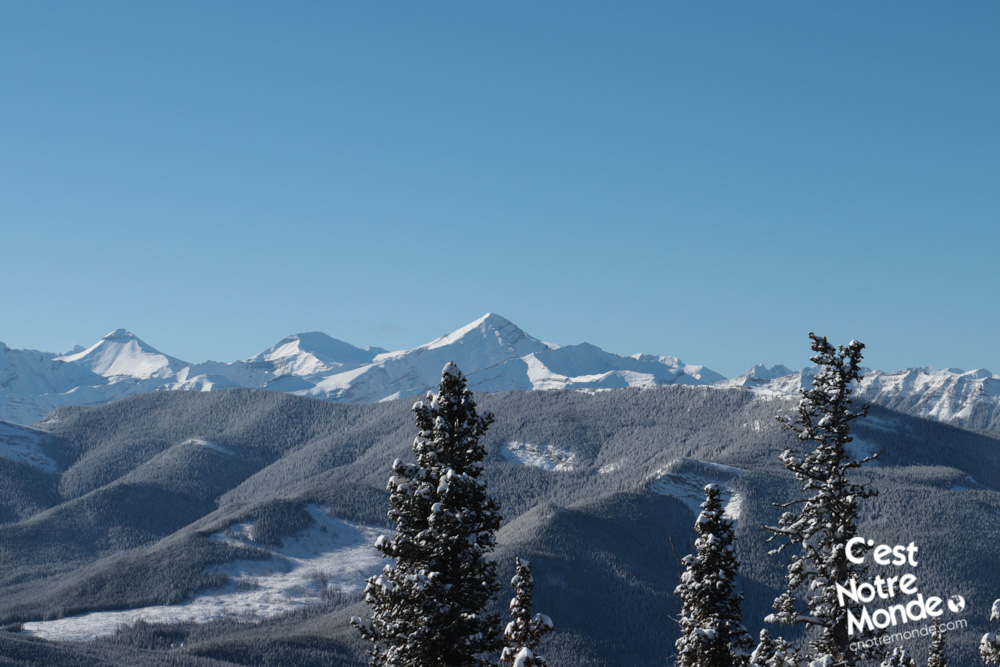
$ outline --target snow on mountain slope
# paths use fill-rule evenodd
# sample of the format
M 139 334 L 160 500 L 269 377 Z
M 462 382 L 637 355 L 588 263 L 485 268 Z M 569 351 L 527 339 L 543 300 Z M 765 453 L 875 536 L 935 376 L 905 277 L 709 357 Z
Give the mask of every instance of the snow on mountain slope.
M 13 350 L 0 343 L 0 418 L 30 424 L 61 405 L 94 405 L 119 399 L 132 394 L 160 390 L 208 391 L 236 387 L 262 388 L 339 402 L 366 403 L 422 394 L 437 387 L 442 366 L 454 360 L 469 379 L 470 389 L 480 392 L 564 389 L 596 390 L 674 384 L 711 385 L 717 388 L 747 388 L 758 393 L 785 396 L 810 386 L 814 368 L 793 372 L 782 366 L 755 366 L 731 381 L 700 365 L 686 364 L 676 357 L 642 354 L 620 356 L 586 343 L 562 346 L 537 340 L 500 315 L 490 313 L 456 330 L 414 349 L 389 352 L 376 348 L 362 349 L 318 332 L 293 334 L 248 360 L 225 363 L 212 361 L 191 365 L 162 353 L 121 328 L 87 349 L 60 356 L 27 350 Z M 857 392 L 860 399 L 912 414 L 964 427 L 1000 431 L 1000 378 L 986 370 L 970 371 L 917 368 L 895 373 L 866 370 Z
M 516 465 L 523 465 L 535 467 L 548 471 L 570 471 L 574 469 L 575 454 L 569 451 L 560 449 L 549 445 L 538 445 L 517 441 L 512 441 L 502 445 L 500 452 L 504 459 Z
M 684 384 L 709 384 L 726 380 L 723 376 L 701 365 L 694 365 L 686 364 L 676 357 L 670 356 L 660 356 L 645 354 L 637 354 L 630 357 L 643 364 L 653 364 L 653 368 L 664 366 L 673 371 L 676 375 L 673 383 Z
M 898 373 L 870 372 L 859 383 L 858 394 L 862 399 L 904 412 L 960 426 L 993 430 L 1000 429 L 1000 378 L 984 368 L 967 372 L 955 369 L 912 368 Z
M 297 393 L 332 400 L 351 402 L 371 402 L 403 396 L 419 395 L 436 387 L 440 380 L 441 367 L 454 360 L 470 380 L 473 389 L 492 391 L 487 387 L 477 386 L 474 374 L 506 361 L 553 347 L 528 335 L 505 318 L 491 313 L 453 332 L 412 350 L 390 352 L 377 355 L 371 364 L 324 378 L 313 389 Z
M 182 368 L 173 378 L 173 382 L 165 383 L 162 389 L 167 390 L 208 391 L 229 388 L 262 386 L 271 378 L 271 374 L 262 369 L 257 369 L 249 364 L 238 362 L 227 364 L 211 361 Z
M 78 368 L 66 367 L 55 360 L 57 355 L 33 350 L 13 350 L 0 341 L 0 390 L 20 395 L 67 391 L 82 383 L 95 382 L 104 382 L 103 378 Z
M 636 354 L 630 358 L 607 352 L 587 343 L 548 350 L 535 356 L 537 362 L 546 368 L 551 375 L 569 378 L 568 387 L 592 387 L 652 386 L 666 384 L 708 384 L 724 378 L 720 375 L 701 366 L 687 365 L 675 357 L 668 357 Z M 536 377 L 541 378 L 541 373 L 536 369 Z
M 577 345 L 555 346 L 517 358 L 506 360 L 498 365 L 469 374 L 470 383 L 473 389 L 492 392 L 529 389 L 544 390 L 573 388 L 578 389 L 609 389 L 633 386 L 646 387 L 668 384 L 708 384 L 723 377 L 701 366 L 687 365 L 675 357 L 661 357 L 650 355 L 636 355 L 629 357 L 613 354 L 587 343 Z
M 172 377 L 175 373 L 189 364 L 178 359 L 165 355 L 149 345 L 125 329 L 118 329 L 103 337 L 98 343 L 83 351 L 73 354 L 55 358 L 55 361 L 77 365 L 107 378 L 126 377 L 143 380 L 155 377 L 160 378 Z
M 45 432 L 0 420 L 0 456 L 15 462 L 25 463 L 46 472 L 55 473 L 59 472 L 59 466 L 45 451 L 44 444 L 52 437 Z
M 320 332 L 292 334 L 270 348 L 247 360 L 249 364 L 269 365 L 275 376 L 293 375 L 300 376 L 308 376 L 331 371 L 339 371 L 369 363 L 380 353 L 385 352 L 379 348 L 361 349 Z
M 106 379 L 86 369 L 54 361 L 57 355 L 33 350 L 14 350 L 0 342 L 0 418 L 22 423 L 31 423 L 45 413 L 35 405 L 37 396 L 67 392 L 79 387 L 106 384 Z
M 239 618 L 250 622 L 272 617 L 301 607 L 320 603 L 326 589 L 347 593 L 359 591 L 368 577 L 376 573 L 382 564 L 381 554 L 374 548 L 375 541 L 386 529 L 353 524 L 329 516 L 323 507 L 310 504 L 307 508 L 315 523 L 294 537 L 284 539 L 284 546 L 270 549 L 270 560 L 234 561 L 220 569 L 230 578 L 230 583 L 219 589 L 208 590 L 181 604 L 163 605 L 116 611 L 97 612 L 50 621 L 24 623 L 24 633 L 54 640 L 83 641 L 114 634 L 122 624 L 133 624 L 140 620 L 158 623 L 183 622 L 206 622 L 222 618 Z M 210 538 L 236 545 L 262 548 L 249 538 L 253 524 L 240 524 Z
M 794 372 L 782 365 L 776 365 L 769 368 L 762 364 L 756 364 L 747 371 L 736 378 L 716 382 L 717 386 L 730 387 L 736 387 L 743 386 L 756 387 L 780 378 L 784 378 L 795 374 Z
M 896 372 L 888 372 L 866 369 L 855 390 L 855 396 L 861 401 L 876 404 L 912 415 L 932 419 L 960 427 L 1000 431 L 1000 377 L 985 369 L 966 372 L 959 369 L 937 369 L 925 367 Z M 746 373 L 732 380 L 716 383 L 716 387 L 746 386 L 759 393 L 777 395 L 794 395 L 801 389 L 810 387 L 816 371 L 815 367 L 806 368 L 796 373 L 780 374 L 786 368 L 777 366 L 760 372 L 761 366 L 755 366 Z
M 236 387 L 263 388 L 341 402 L 365 403 L 423 394 L 437 386 L 442 366 L 454 360 L 467 376 L 474 391 L 538 390 L 567 388 L 600 389 L 667 384 L 708 384 L 722 377 L 701 366 L 685 364 L 674 357 L 646 355 L 620 356 L 586 343 L 562 347 L 534 338 L 500 315 L 489 313 L 463 327 L 414 349 L 389 352 L 376 348 L 362 349 L 318 332 L 294 334 L 249 359 L 232 363 L 208 362 L 191 365 L 165 355 L 124 329 L 116 330 L 91 347 L 59 357 L 37 353 L 29 372 L 8 362 L 6 375 L 11 389 L 5 391 L 0 367 L 0 417 L 31 423 L 55 407 L 69 404 L 90 405 L 116 400 L 135 393 L 160 390 L 208 391 Z M 35 378 L 13 387 L 11 377 Z M 11 359 L 16 351 L 6 350 Z
M 739 468 L 690 459 L 677 459 L 653 474 L 649 488 L 657 493 L 674 497 L 681 501 L 697 516 L 705 499 L 704 487 L 711 482 L 722 487 L 723 510 L 725 515 L 734 520 L 739 520 L 742 507 L 742 496 L 731 489 L 731 482 L 741 472 Z
M 474 322 L 425 345 L 406 351 L 397 351 L 376 356 L 372 364 L 324 378 L 314 388 L 296 393 L 339 401 L 368 402 L 421 394 L 437 386 L 443 364 L 454 360 L 467 375 L 472 390 L 494 392 L 531 389 L 538 390 L 573 388 L 613 388 L 667 384 L 707 384 L 723 377 L 703 367 L 687 365 L 673 357 L 657 357 L 649 355 L 623 356 L 606 352 L 590 344 L 560 346 L 544 342 L 532 337 L 504 318 L 495 314 L 488 314 Z

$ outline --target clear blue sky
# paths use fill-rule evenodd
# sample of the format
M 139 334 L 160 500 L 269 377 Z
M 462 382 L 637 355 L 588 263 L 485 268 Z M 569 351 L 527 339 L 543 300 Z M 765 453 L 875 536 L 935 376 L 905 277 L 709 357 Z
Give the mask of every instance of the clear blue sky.
M 0 339 L 13 347 L 60 351 L 125 326 L 159 349 L 188 361 L 245 359 L 292 332 L 320 330 L 357 345 L 410 348 L 492 311 L 504 315 L 538 338 L 567 344 L 588 341 L 612 352 L 673 354 L 732 376 L 754 363 L 807 365 L 809 331 L 868 344 L 867 365 L 888 370 L 920 365 L 1000 369 L 997 259 L 1000 243 L 1000 2 L 967 2 L 256 2 L 3 2 L 0 10 Z

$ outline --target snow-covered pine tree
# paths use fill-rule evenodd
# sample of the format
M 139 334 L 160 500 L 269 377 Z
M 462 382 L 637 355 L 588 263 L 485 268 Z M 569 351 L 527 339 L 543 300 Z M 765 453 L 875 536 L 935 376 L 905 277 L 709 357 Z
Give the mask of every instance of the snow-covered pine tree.
M 739 564 L 735 552 L 732 520 L 724 516 L 720 487 L 714 483 L 705 487 L 706 500 L 701 504 L 701 511 L 695 522 L 695 529 L 698 534 L 695 544 L 695 553 L 685 556 L 681 561 L 685 568 L 675 592 L 681 599 L 682 607 L 680 620 L 681 635 L 675 643 L 677 654 L 676 664 L 682 667 L 729 667 L 745 664 L 753 647 L 753 642 L 742 623 L 741 603 L 743 596 L 735 591 L 735 580 Z
M 779 519 L 778 526 L 764 527 L 773 534 L 767 540 L 783 537 L 786 541 L 769 553 L 777 554 L 792 546 L 794 551 L 786 568 L 786 590 L 774 602 L 775 612 L 764 619 L 770 623 L 801 624 L 814 630 L 809 639 L 808 661 L 828 660 L 835 665 L 851 665 L 866 657 L 850 651 L 846 617 L 850 606 L 840 607 L 835 584 L 845 582 L 851 577 L 863 578 L 864 567 L 849 561 L 846 556 L 846 542 L 857 535 L 858 501 L 877 494 L 866 485 L 852 482 L 848 474 L 875 456 L 856 461 L 845 448 L 853 439 L 850 433 L 852 421 L 867 414 L 867 405 L 856 409 L 851 399 L 852 383 L 860 379 L 863 344 L 857 341 L 836 348 L 823 337 L 810 333 L 814 355 L 810 359 L 821 367 L 810 388 L 801 390 L 797 421 L 778 416 L 785 427 L 797 433 L 800 443 L 811 443 L 811 449 L 789 445 L 780 456 L 785 468 L 792 472 L 808 497 L 778 506 L 786 510 Z
M 985 634 L 981 640 L 979 647 L 979 651 L 983 662 L 987 665 L 1000 665 L 1000 640 L 992 631 Z M 993 603 L 989 620 L 991 623 L 1000 619 L 1000 598 Z
M 375 547 L 394 562 L 386 565 L 380 575 L 369 578 L 364 595 L 373 612 L 370 619 L 355 617 L 350 620 L 373 645 L 369 653 L 371 666 L 412 667 L 484 667 L 490 663 L 481 654 L 499 650 L 499 615 L 485 613 L 486 604 L 499 592 L 495 563 L 489 557 L 501 519 L 498 505 L 488 494 L 481 463 L 487 452 L 478 442 L 494 418 L 489 412 L 479 415 L 463 374 L 453 362 L 444 367 L 437 395 L 428 391 L 427 402 L 418 401 L 413 407 L 419 432 L 413 443 L 416 464 L 395 460 L 388 484 L 390 499 L 389 519 L 397 524 L 394 538 L 379 537 Z
M 534 584 L 530 568 L 530 562 L 521 560 L 518 556 L 516 560 L 516 572 L 510 583 L 515 591 L 515 597 L 511 599 L 509 607 L 512 619 L 504 629 L 505 646 L 502 651 L 499 664 L 503 667 L 546 667 L 546 660 L 536 653 L 538 643 L 543 636 L 552 631 L 554 627 L 550 618 L 543 614 L 531 614 L 533 588 Z
M 758 645 L 751 654 L 749 660 L 750 667 L 797 667 L 800 663 L 799 657 L 795 648 L 781 637 L 773 639 L 765 628 L 760 632 Z
M 916 667 L 915 660 L 904 647 L 897 647 L 880 663 L 880 667 Z
M 947 667 L 947 659 L 945 653 L 945 631 L 936 617 L 933 623 L 931 634 L 931 641 L 929 646 L 928 655 L 927 667 Z

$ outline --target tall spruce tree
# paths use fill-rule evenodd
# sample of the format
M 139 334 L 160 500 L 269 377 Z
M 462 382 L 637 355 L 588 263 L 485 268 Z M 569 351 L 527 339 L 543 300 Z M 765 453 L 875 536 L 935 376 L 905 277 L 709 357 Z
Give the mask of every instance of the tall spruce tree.
M 835 586 L 853 577 L 862 580 L 865 568 L 847 560 L 846 542 L 856 536 L 860 500 L 876 495 L 875 490 L 851 480 L 850 472 L 876 457 L 857 460 L 848 455 L 847 446 L 853 439 L 850 433 L 852 421 L 867 414 L 867 406 L 856 407 L 851 399 L 852 383 L 860 379 L 863 344 L 857 341 L 836 348 L 823 337 L 810 333 L 814 355 L 811 360 L 820 366 L 810 389 L 802 389 L 797 420 L 778 416 L 785 427 L 795 432 L 804 447 L 789 445 L 780 456 L 785 467 L 793 473 L 807 497 L 778 506 L 785 510 L 776 526 L 764 527 L 772 533 L 768 541 L 781 537 L 786 541 L 769 553 L 778 554 L 791 547 L 792 555 L 786 567 L 786 589 L 774 602 L 775 612 L 764 619 L 770 623 L 802 624 L 811 629 L 807 659 L 837 665 L 853 665 L 860 660 L 875 657 L 850 651 L 847 618 L 850 605 L 840 606 Z
M 720 487 L 710 483 L 704 489 L 706 496 L 694 526 L 698 536 L 695 542 L 695 553 L 685 556 L 681 561 L 685 568 L 675 592 L 681 599 L 682 607 L 680 619 L 681 635 L 675 644 L 677 651 L 677 664 L 683 667 L 729 667 L 745 664 L 753 647 L 753 642 L 742 623 L 741 603 L 743 596 L 735 591 L 735 580 L 739 564 L 735 552 L 732 520 L 724 516 Z
M 394 538 L 379 537 L 375 548 L 395 562 L 386 565 L 381 574 L 368 579 L 364 597 L 372 610 L 371 619 L 351 618 L 365 639 L 371 642 L 370 665 L 400 667 L 484 667 L 490 663 L 481 654 L 499 650 L 499 615 L 485 613 L 486 604 L 499 592 L 495 563 L 489 557 L 501 519 L 498 505 L 488 494 L 481 463 L 487 452 L 478 442 L 494 419 L 490 413 L 479 415 L 463 375 L 453 362 L 444 366 L 438 393 L 427 392 L 428 403 L 419 401 L 413 406 L 418 432 L 413 444 L 416 464 L 395 460 L 388 486 L 390 497 L 389 519 L 397 524 Z
M 945 631 L 937 618 L 934 618 L 931 634 L 931 640 L 928 651 L 928 656 L 927 667 L 947 667 L 947 659 L 945 653 Z
M 499 664 L 504 667 L 546 667 L 547 664 L 543 657 L 537 654 L 537 645 L 542 637 L 554 629 L 552 621 L 548 616 L 538 613 L 531 615 L 533 589 L 534 585 L 529 562 L 516 558 L 516 572 L 510 583 L 515 591 L 515 597 L 511 599 L 509 607 L 512 619 L 503 631 L 506 644 L 502 651 Z

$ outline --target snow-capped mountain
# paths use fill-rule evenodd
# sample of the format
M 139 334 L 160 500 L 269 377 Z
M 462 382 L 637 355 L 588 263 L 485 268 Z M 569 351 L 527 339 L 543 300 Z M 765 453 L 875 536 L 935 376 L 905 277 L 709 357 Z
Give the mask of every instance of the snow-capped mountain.
M 957 426 L 995 431 L 1000 431 L 1000 377 L 985 369 L 966 371 L 955 369 L 912 368 L 904 371 L 891 373 L 875 371 L 866 374 L 859 383 L 858 394 L 862 399 L 910 414 L 934 419 Z
M 461 367 L 476 391 L 538 390 L 568 388 L 611 388 L 665 384 L 708 384 L 723 377 L 703 367 L 686 365 L 674 357 L 653 357 L 649 355 L 626 357 L 606 352 L 590 344 L 562 346 L 541 341 L 529 335 L 505 318 L 491 313 L 447 335 L 411 350 L 386 353 L 376 356 L 370 364 L 326 377 L 310 390 L 296 393 L 338 401 L 371 402 L 424 393 L 438 382 L 441 367 L 452 359 Z
M 81 386 L 93 386 L 107 383 L 105 378 L 83 368 L 55 361 L 56 354 L 30 350 L 15 350 L 0 342 L 0 418 L 22 423 L 31 423 L 48 410 L 37 407 L 35 397 L 46 395 L 57 395 L 69 393 Z
M 91 347 L 77 353 L 56 357 L 54 361 L 72 364 L 106 378 L 132 378 L 140 380 L 172 377 L 178 370 L 191 365 L 186 362 L 165 355 L 124 329 L 118 329 L 106 335 Z
M 352 368 L 371 362 L 377 354 L 387 352 L 380 348 L 371 348 L 361 349 L 320 332 L 310 332 L 288 336 L 277 344 L 246 361 L 251 364 L 265 367 L 277 377 L 286 375 L 307 376 Z
M 787 397 L 810 385 L 814 368 L 794 372 L 783 366 L 754 366 L 745 373 L 730 380 L 702 366 L 686 364 L 675 357 L 644 354 L 626 356 L 610 353 L 588 343 L 562 346 L 534 338 L 500 315 L 490 313 L 440 338 L 411 349 L 389 352 L 379 348 L 360 348 L 319 332 L 293 334 L 249 359 L 229 363 L 209 361 L 193 365 L 163 353 L 124 329 L 115 330 L 88 348 L 61 355 L 30 350 L 13 350 L 0 343 L 0 418 L 24 424 L 33 423 L 54 408 L 70 404 L 95 406 L 134 394 L 162 390 L 209 391 L 235 387 L 261 388 L 338 402 L 365 403 L 423 394 L 437 385 L 443 365 L 454 360 L 466 374 L 474 391 L 498 392 L 515 390 L 598 389 L 675 384 L 738 388 Z M 861 399 L 912 414 L 964 427 L 1000 431 L 1000 378 L 986 370 L 969 371 L 916 368 L 894 373 L 866 370 L 857 392 Z
M 793 371 L 782 365 L 776 365 L 769 368 L 762 364 L 756 364 L 739 376 L 735 378 L 718 382 L 717 385 L 727 387 L 738 387 L 742 386 L 751 387 L 758 387 L 779 379 L 791 376 L 795 374 Z
M 985 369 L 966 372 L 958 369 L 937 369 L 925 367 L 896 372 L 888 372 L 866 369 L 855 391 L 859 399 L 913 415 L 933 419 L 965 428 L 1000 431 L 1000 377 Z M 780 365 L 768 369 L 758 364 L 737 378 L 718 383 L 722 387 L 745 386 L 759 392 L 780 395 L 795 395 L 800 389 L 809 387 L 816 370 L 814 366 L 795 373 Z
M 638 354 L 630 357 L 609 353 L 587 343 L 565 347 L 536 339 L 502 316 L 490 313 L 455 331 L 413 349 L 389 352 L 379 348 L 359 348 L 319 332 L 293 334 L 249 359 L 228 363 L 209 361 L 193 365 L 162 353 L 123 328 L 110 333 L 88 349 L 62 355 L 4 349 L 0 356 L 0 418 L 22 423 L 32 423 L 54 408 L 68 404 L 95 405 L 138 393 L 162 390 L 208 391 L 236 387 L 262 388 L 341 402 L 364 403 L 423 394 L 437 385 L 443 365 L 454 360 L 468 377 L 474 391 L 538 390 L 562 388 L 610 388 L 672 384 L 710 384 L 724 377 L 702 366 L 685 364 L 675 357 Z

